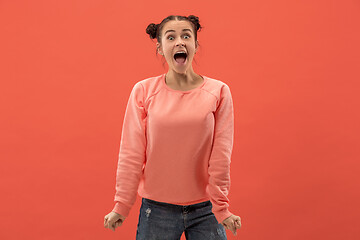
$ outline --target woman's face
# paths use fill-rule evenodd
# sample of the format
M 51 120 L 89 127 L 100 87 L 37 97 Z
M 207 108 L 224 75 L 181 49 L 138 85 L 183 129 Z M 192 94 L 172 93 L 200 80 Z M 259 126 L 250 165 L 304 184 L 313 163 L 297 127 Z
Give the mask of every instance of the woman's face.
M 172 20 L 165 23 L 161 33 L 161 45 L 157 42 L 157 47 L 160 54 L 164 56 L 170 68 L 177 72 L 181 73 L 185 73 L 188 69 L 192 67 L 192 61 L 195 53 L 197 49 L 197 41 L 195 44 L 195 37 L 191 23 L 185 20 L 182 21 Z M 176 52 L 185 50 L 186 56 L 185 60 L 183 63 L 184 57 L 174 58 Z

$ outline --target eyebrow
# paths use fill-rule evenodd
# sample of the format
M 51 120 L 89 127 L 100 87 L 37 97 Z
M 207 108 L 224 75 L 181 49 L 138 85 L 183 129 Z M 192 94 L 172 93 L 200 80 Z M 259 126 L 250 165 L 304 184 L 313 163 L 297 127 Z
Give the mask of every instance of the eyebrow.
M 192 32 L 191 29 L 184 29 L 181 31 L 188 31 Z M 168 32 L 176 32 L 173 30 L 167 30 L 164 35 Z

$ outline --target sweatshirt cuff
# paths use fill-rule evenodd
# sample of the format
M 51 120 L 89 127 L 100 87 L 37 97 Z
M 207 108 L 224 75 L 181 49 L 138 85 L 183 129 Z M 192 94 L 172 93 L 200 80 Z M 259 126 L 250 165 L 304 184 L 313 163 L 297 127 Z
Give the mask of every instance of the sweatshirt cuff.
M 233 215 L 229 210 L 225 209 L 226 210 L 218 211 L 220 212 L 213 211 L 214 214 L 218 222 L 218 223 L 222 223 L 223 221 L 224 220 L 232 215 Z
M 117 201 L 112 211 L 113 212 L 115 212 L 125 217 L 128 217 L 130 210 L 130 208 L 123 204 Z

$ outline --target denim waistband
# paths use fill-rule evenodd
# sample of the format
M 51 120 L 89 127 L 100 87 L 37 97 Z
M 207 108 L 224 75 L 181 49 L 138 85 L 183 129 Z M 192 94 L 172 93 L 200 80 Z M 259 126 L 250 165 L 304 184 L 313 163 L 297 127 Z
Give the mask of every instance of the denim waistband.
M 143 198 L 143 201 L 147 202 L 154 205 L 166 207 L 170 208 L 183 209 L 184 207 L 199 208 L 204 207 L 210 205 L 212 205 L 210 201 L 210 200 L 194 204 L 188 205 L 181 205 L 173 204 L 162 202 L 157 201 L 146 198 Z

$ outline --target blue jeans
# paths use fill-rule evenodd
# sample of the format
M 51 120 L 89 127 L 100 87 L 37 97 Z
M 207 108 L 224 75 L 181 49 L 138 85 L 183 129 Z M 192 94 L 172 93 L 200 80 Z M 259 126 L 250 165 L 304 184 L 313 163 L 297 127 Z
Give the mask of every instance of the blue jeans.
M 179 240 L 184 231 L 187 240 L 227 240 L 227 237 L 225 229 L 217 220 L 212 211 L 212 203 L 207 201 L 191 205 L 176 205 L 162 202 L 158 202 L 147 198 L 142 198 L 142 202 L 139 215 L 139 220 L 137 228 L 136 240 Z

